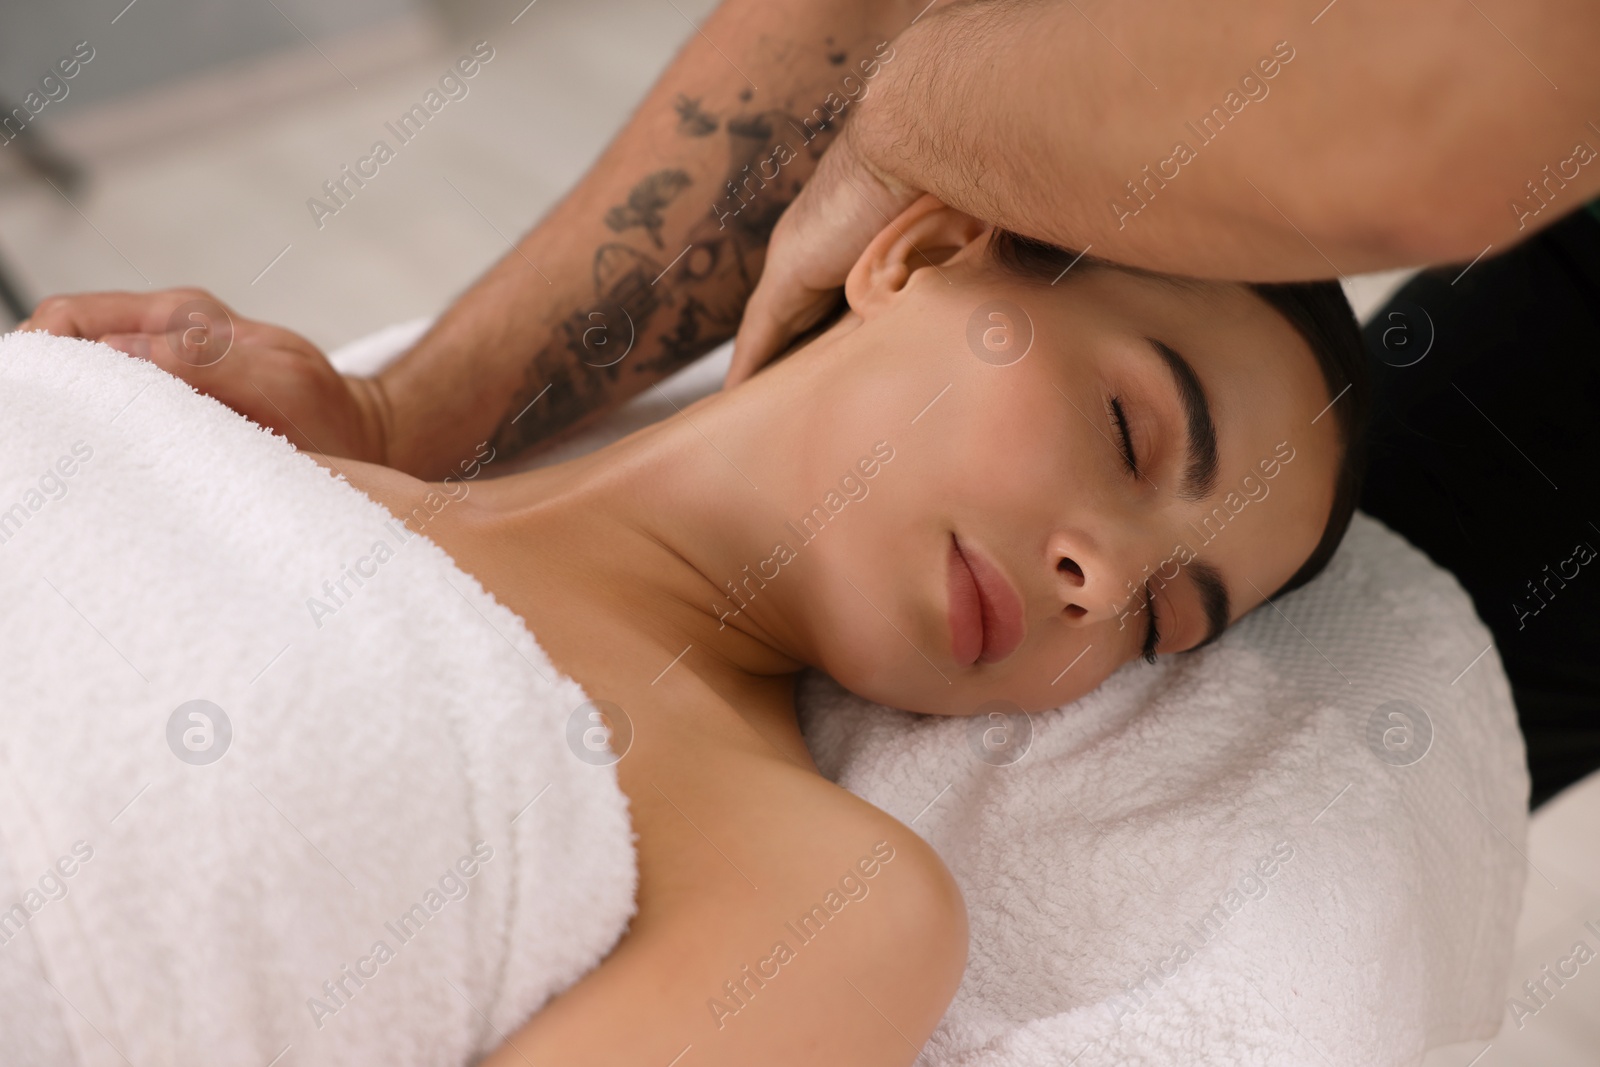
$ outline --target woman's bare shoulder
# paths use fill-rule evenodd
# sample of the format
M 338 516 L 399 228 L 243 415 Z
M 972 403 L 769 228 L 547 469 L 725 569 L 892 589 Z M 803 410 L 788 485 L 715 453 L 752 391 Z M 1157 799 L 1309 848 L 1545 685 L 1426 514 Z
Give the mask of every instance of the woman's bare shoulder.
M 841 1065 L 911 1064 L 956 992 L 966 961 L 968 930 L 962 895 L 937 853 L 909 827 L 825 779 L 784 760 L 751 758 L 707 769 L 720 787 L 680 813 L 694 822 L 695 847 L 687 836 L 673 846 L 681 870 L 698 874 L 679 889 L 655 896 L 641 867 L 641 912 L 613 954 L 573 989 L 539 1013 L 515 1041 L 523 1056 L 543 1053 L 569 1063 L 668 1062 L 692 1046 L 695 1063 L 710 1065 L 760 1062 L 778 1067 L 824 1062 Z M 515 1050 L 502 1050 L 505 1065 L 521 1061 Z
M 895 871 L 894 883 L 901 893 L 923 897 L 918 904 L 947 913 L 960 910 L 964 922 L 964 907 L 956 883 L 940 857 L 929 843 L 897 818 L 814 772 L 786 766 L 766 770 L 767 787 L 772 793 L 767 814 L 783 832 L 755 837 L 751 843 L 762 851 L 765 861 L 788 878 L 814 885 L 836 883 L 851 873 L 858 879 L 875 880 Z

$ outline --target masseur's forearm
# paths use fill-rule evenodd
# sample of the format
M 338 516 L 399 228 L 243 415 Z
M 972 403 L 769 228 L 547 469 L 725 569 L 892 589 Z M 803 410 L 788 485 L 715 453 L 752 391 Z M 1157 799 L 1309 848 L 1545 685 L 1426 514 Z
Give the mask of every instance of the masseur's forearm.
M 423 477 L 441 477 L 488 439 L 500 458 L 515 455 L 614 406 L 733 335 L 745 300 L 759 275 L 770 230 L 866 88 L 882 76 L 887 42 L 911 22 L 921 4 L 851 0 L 729 0 L 694 34 L 623 130 L 573 191 L 448 309 L 426 336 L 378 379 L 388 464 Z
M 1471 258 L 1492 243 L 1498 252 L 1600 192 L 1600 63 L 1600 12 L 1585 0 L 1528 0 L 1522 4 L 1340 0 L 1336 3 L 1199 5 L 1171 0 L 1148 4 L 995 1 L 936 10 L 895 41 L 897 56 L 844 133 L 872 170 L 987 219 L 1040 238 L 1158 271 L 1264 280 L 1301 278 Z

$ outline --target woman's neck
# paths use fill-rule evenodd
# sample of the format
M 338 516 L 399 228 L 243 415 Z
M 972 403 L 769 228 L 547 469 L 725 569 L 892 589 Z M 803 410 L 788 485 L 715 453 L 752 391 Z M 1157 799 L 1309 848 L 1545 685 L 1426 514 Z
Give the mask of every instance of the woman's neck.
M 762 677 L 791 674 L 812 659 L 799 582 L 764 582 L 752 597 L 751 568 L 769 556 L 790 517 L 783 504 L 813 489 L 817 430 L 804 413 L 825 413 L 830 364 L 838 346 L 821 337 L 798 359 L 783 360 L 734 392 L 714 394 L 604 449 L 565 463 L 483 483 L 472 491 L 495 536 L 527 547 L 528 578 L 551 595 L 584 602 L 585 607 L 672 650 L 696 650 L 696 670 Z

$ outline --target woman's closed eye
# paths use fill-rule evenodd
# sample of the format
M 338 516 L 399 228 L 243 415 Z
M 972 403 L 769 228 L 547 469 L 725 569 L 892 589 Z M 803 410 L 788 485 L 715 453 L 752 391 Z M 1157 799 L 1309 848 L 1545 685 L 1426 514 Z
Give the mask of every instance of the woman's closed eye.
M 1110 415 L 1120 439 L 1120 448 L 1125 463 L 1130 473 L 1137 477 L 1141 473 L 1133 447 L 1127 417 L 1120 397 L 1113 395 L 1109 400 Z
M 1156 649 L 1161 640 L 1155 608 L 1155 599 L 1148 579 L 1145 584 L 1145 608 L 1147 616 L 1147 622 L 1146 633 L 1141 653 L 1147 663 L 1154 664 L 1157 658 Z
M 1110 415 L 1120 440 L 1120 448 L 1125 463 L 1130 473 L 1136 477 L 1142 476 L 1133 445 L 1127 417 L 1120 396 L 1113 395 L 1109 401 Z M 1147 579 L 1145 586 L 1145 611 L 1147 619 L 1146 631 L 1141 654 L 1147 663 L 1153 664 L 1157 658 L 1156 650 L 1161 640 L 1153 592 Z

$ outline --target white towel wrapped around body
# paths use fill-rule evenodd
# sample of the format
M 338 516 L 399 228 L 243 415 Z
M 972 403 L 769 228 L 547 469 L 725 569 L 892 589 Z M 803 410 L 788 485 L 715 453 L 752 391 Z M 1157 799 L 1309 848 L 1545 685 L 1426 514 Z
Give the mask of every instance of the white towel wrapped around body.
M 0 889 L 0 1059 L 7 1064 L 461 1064 L 497 1045 L 541 1004 L 604 957 L 631 917 L 636 879 L 630 821 L 613 768 L 578 759 L 567 743 L 569 718 L 587 697 L 553 668 L 524 625 L 428 541 L 288 445 L 154 367 L 99 345 L 31 333 L 0 337 Z

